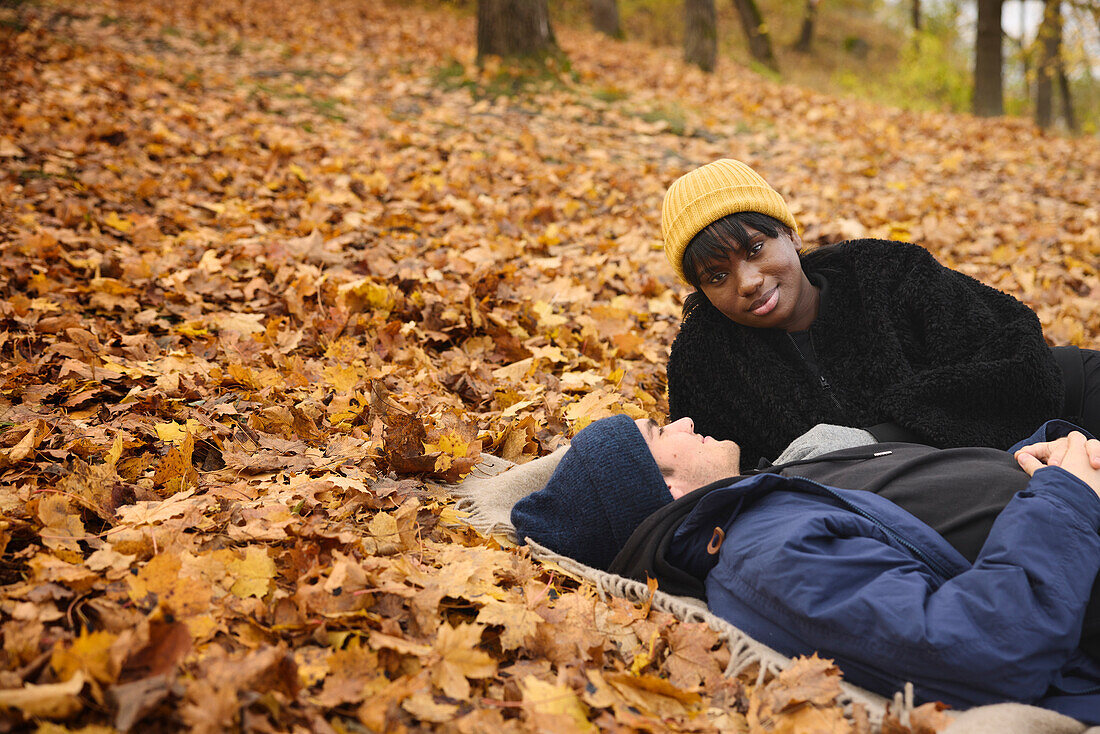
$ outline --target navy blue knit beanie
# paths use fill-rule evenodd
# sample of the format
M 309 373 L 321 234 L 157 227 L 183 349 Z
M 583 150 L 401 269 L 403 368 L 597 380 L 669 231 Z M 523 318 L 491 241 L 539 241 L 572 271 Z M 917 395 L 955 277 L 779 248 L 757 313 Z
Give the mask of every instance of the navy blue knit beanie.
M 518 501 L 511 510 L 511 521 L 521 542 L 528 538 L 556 552 L 605 571 L 632 533 L 646 517 L 674 499 L 636 423 L 626 415 L 616 415 L 592 423 L 577 434 L 546 486 Z

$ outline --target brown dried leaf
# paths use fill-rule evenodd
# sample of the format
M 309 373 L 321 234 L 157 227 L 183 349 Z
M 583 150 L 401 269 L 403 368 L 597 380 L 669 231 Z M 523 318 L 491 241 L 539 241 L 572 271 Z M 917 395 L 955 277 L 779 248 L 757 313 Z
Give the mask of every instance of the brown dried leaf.
M 494 676 L 498 667 L 496 661 L 486 653 L 475 649 L 480 642 L 483 625 L 477 624 L 459 624 L 456 628 L 444 622 L 440 627 L 432 648 L 434 661 L 431 666 L 431 681 L 451 698 L 466 699 L 470 693 L 468 678 L 479 679 Z
M 189 431 L 186 437 L 178 446 L 172 445 L 158 464 L 153 479 L 154 484 L 163 488 L 163 493 L 170 496 L 185 490 L 194 485 L 198 479 L 198 473 L 192 465 L 191 461 L 194 448 L 194 437 Z
M 82 705 L 78 697 L 85 681 L 83 674 L 77 671 L 72 678 L 60 683 L 36 685 L 26 685 L 22 688 L 0 690 L 0 711 L 7 709 L 19 709 L 26 717 L 40 717 L 48 719 L 64 718 L 80 710 Z
M 477 622 L 488 625 L 498 625 L 503 627 L 500 637 L 500 643 L 503 650 L 508 651 L 518 648 L 525 644 L 526 639 L 537 631 L 538 624 L 541 618 L 524 604 L 512 602 L 505 602 L 489 599 L 478 613 Z
M 670 682 L 681 688 L 691 688 L 702 684 L 708 677 L 721 675 L 723 670 L 723 657 L 712 649 L 718 644 L 718 634 L 705 623 L 680 623 L 672 627 L 667 633 L 669 648 L 669 652 L 664 664 L 667 668 Z M 728 660 L 728 654 L 724 656 Z
M 753 690 L 750 695 L 747 716 L 751 728 L 760 727 L 765 731 L 799 732 L 798 726 L 823 726 L 848 727 L 839 730 L 848 731 L 852 723 L 845 721 L 842 713 L 836 706 L 836 701 L 841 692 L 840 673 L 831 660 L 819 658 L 816 654 L 808 658 L 804 657 L 796 658 L 791 666 L 781 672 L 773 679 Z M 827 728 L 822 731 L 833 731 L 837 729 Z
M 557 730 L 567 731 L 595 732 L 597 728 L 587 719 L 588 713 L 587 708 L 572 689 L 564 685 L 549 683 L 532 676 L 527 676 L 519 681 L 519 688 L 522 694 L 527 716 L 537 721 L 553 722 L 555 718 L 561 717 L 563 726 L 552 727 Z

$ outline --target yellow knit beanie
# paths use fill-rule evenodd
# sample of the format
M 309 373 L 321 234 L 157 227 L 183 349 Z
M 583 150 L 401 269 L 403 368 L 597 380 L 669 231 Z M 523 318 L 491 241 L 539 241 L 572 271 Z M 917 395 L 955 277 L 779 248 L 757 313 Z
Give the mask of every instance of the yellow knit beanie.
M 759 174 L 742 162 L 731 159 L 720 159 L 684 174 L 669 187 L 663 200 L 661 224 L 666 256 L 680 280 L 687 282 L 682 267 L 683 254 L 692 238 L 707 225 L 729 214 L 752 211 L 768 215 L 797 231 L 797 224 L 784 200 Z

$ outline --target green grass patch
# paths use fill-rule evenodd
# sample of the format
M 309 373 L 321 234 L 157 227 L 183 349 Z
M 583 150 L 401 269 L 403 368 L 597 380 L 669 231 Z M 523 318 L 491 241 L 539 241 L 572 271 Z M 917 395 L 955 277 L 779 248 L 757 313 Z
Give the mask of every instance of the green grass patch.
M 569 89 L 577 82 L 578 78 L 566 56 L 558 51 L 541 57 L 528 57 L 503 59 L 495 57 L 487 60 L 471 73 L 459 61 L 452 59 L 445 65 L 434 69 L 431 74 L 435 85 L 447 90 L 467 89 L 475 99 L 504 97 L 513 98 L 550 90 Z
M 971 82 L 964 61 L 957 57 L 958 52 L 938 35 L 927 33 L 915 34 L 901 51 L 900 62 L 894 70 L 882 77 L 875 77 L 849 70 L 837 72 L 833 77 L 837 85 L 858 96 L 868 97 L 886 104 L 907 109 L 942 110 L 958 112 L 968 110 L 970 102 Z
M 346 122 L 347 118 L 341 111 L 341 103 L 339 99 L 303 92 L 285 84 L 275 84 L 258 82 L 253 84 L 249 90 L 248 97 L 250 101 L 260 94 L 265 94 L 271 97 L 289 100 L 299 100 L 307 102 L 314 111 L 321 116 L 331 120 Z M 273 110 L 272 113 L 283 115 L 283 111 Z
M 308 97 L 310 104 L 317 113 L 328 119 L 343 122 L 347 120 L 345 116 L 339 112 L 340 101 L 330 98 Z
M 683 110 L 677 107 L 661 107 L 640 113 L 638 117 L 649 123 L 658 123 L 662 122 L 666 123 L 668 131 L 679 136 L 685 135 L 687 128 L 686 117 Z
M 203 78 L 201 73 L 197 71 L 192 71 L 185 74 L 179 83 L 179 86 L 186 88 L 201 88 L 203 84 Z
M 627 98 L 628 94 L 626 91 L 617 88 L 609 87 L 604 87 L 593 90 L 592 96 L 601 101 L 609 103 L 620 101 Z
M 756 73 L 775 82 L 780 82 L 784 79 L 781 72 L 755 60 L 749 61 L 749 68 Z

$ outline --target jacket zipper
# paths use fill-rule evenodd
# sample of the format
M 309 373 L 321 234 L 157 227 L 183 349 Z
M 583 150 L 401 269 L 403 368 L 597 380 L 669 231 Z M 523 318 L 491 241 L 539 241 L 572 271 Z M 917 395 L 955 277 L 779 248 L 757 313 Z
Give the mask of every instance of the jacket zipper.
M 830 383 L 818 367 L 818 379 L 821 388 L 829 397 L 843 416 L 844 410 L 834 392 Z M 788 337 L 805 364 L 805 358 L 794 339 L 788 332 Z M 817 359 L 817 352 L 816 347 L 813 343 L 812 334 L 808 334 L 811 346 L 814 351 L 815 363 Z
M 836 500 L 851 511 L 870 521 L 890 537 L 903 546 L 929 566 L 945 580 L 952 576 L 937 562 L 910 542 L 901 536 L 872 514 L 862 509 L 843 497 L 833 489 L 805 477 L 796 477 L 817 487 Z

